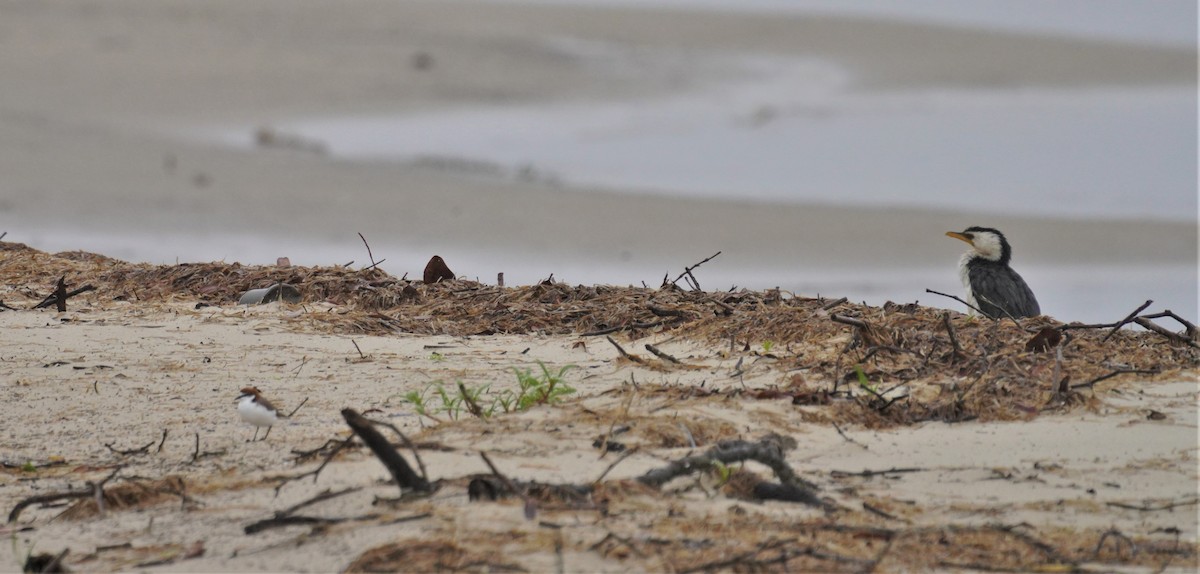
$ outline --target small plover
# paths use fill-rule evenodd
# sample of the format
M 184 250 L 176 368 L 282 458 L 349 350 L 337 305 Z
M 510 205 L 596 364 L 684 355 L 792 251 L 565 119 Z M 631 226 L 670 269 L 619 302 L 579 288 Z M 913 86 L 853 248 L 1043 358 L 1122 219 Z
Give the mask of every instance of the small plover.
M 266 399 L 256 387 L 249 386 L 241 389 L 241 393 L 235 401 L 239 415 L 242 420 L 255 426 L 255 433 L 251 443 L 257 438 L 257 433 L 261 427 L 267 427 L 267 431 L 261 440 L 265 440 L 269 434 L 272 426 L 285 416 L 270 401 Z

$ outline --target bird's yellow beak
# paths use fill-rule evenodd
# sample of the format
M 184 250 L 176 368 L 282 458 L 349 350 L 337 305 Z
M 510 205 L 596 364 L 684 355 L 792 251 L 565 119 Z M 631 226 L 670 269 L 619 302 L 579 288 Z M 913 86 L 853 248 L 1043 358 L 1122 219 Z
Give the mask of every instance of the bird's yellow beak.
M 955 232 L 951 231 L 945 233 L 946 236 L 961 240 L 973 246 L 973 242 L 972 239 L 959 232 Z

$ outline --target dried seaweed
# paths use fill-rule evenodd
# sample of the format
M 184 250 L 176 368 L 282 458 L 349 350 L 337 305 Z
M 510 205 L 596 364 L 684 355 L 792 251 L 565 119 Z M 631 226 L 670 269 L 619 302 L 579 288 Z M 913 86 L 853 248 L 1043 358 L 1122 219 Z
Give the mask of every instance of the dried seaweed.
M 356 270 L 345 267 L 247 266 L 231 263 L 163 265 L 132 264 L 81 251 L 50 255 L 19 244 L 0 243 L 0 276 L 7 278 L 0 295 L 10 302 L 38 300 L 61 277 L 98 288 L 78 300 L 102 308 L 114 301 L 138 301 L 144 304 L 191 302 L 229 306 L 246 290 L 285 281 L 301 289 L 303 305 L 322 303 L 327 307 L 306 314 L 301 328 L 343 333 L 447 335 L 535 334 L 588 336 L 612 333 L 633 338 L 663 333 L 747 350 L 769 341 L 777 370 L 801 375 L 805 384 L 789 390 L 797 404 L 827 404 L 832 407 L 804 417 L 885 427 L 928 420 L 1021 419 L 1043 411 L 1096 404 L 1074 381 L 1098 381 L 1115 371 L 1138 372 L 1145 378 L 1176 378 L 1200 365 L 1200 352 L 1187 334 L 1124 330 L 1115 333 L 1062 324 L 1048 317 L 994 321 L 912 304 L 874 307 L 816 298 L 783 297 L 778 290 L 711 292 L 665 287 L 572 286 L 546 281 L 533 286 L 501 287 L 460 280 L 445 280 L 430 284 L 393 277 L 377 267 Z M 1047 328 L 1062 330 L 1064 336 L 1059 342 L 1028 346 L 1032 334 Z M 690 367 L 665 360 L 653 361 L 656 371 Z

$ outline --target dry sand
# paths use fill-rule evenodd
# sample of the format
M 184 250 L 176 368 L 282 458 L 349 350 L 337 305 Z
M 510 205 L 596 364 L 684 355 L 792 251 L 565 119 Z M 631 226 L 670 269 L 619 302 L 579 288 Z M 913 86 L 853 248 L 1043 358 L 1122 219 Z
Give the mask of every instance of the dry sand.
M 786 383 L 787 373 L 755 357 L 680 338 L 660 343 L 699 368 L 665 373 L 621 362 L 603 340 L 570 337 L 375 337 L 315 332 L 306 319 L 324 307 L 194 308 L 190 299 L 166 308 L 125 303 L 87 304 L 68 312 L 0 312 L 0 460 L 0 509 L 26 497 L 85 485 L 124 465 L 118 479 L 184 476 L 189 497 L 83 519 L 52 518 L 63 508 L 29 508 L 2 530 L 13 542 L 0 545 L 0 570 L 15 569 L 27 552 L 70 551 L 65 562 L 78 570 L 164 570 L 213 571 L 337 570 L 374 545 L 432 539 L 531 570 L 614 571 L 677 569 L 721 541 L 781 539 L 824 513 L 798 504 L 742 502 L 696 489 L 666 496 L 615 494 L 608 512 L 545 509 L 527 521 L 519 503 L 469 504 L 462 484 L 447 486 L 430 500 L 376 507 L 371 500 L 396 494 L 382 466 L 364 450 L 350 452 L 312 479 L 274 488 L 274 478 L 316 468 L 320 457 L 297 464 L 292 449 L 312 449 L 346 432 L 340 408 L 370 409 L 420 440 L 442 445 L 423 454 L 434 479 L 487 471 L 477 453 L 485 449 L 512 478 L 589 483 L 616 459 L 592 448 L 592 440 L 626 418 L 636 424 L 630 443 L 643 449 L 613 469 L 610 478 L 630 478 L 689 452 L 686 435 L 713 428 L 751 440 L 774 431 L 798 440 L 787 461 L 846 511 L 839 521 L 893 530 L 932 527 L 934 548 L 965 548 L 953 529 L 998 523 L 1050 541 L 1072 536 L 1089 552 L 1109 527 L 1138 540 L 1142 567 L 1192 570 L 1197 539 L 1197 385 L 1192 372 L 1178 381 L 1119 380 L 1099 392 L 1101 408 L 1007 423 L 928 424 L 882 431 L 808 424 L 789 401 L 689 400 L 655 389 L 740 386 L 729 374 L 741 360 L 750 390 Z M 856 71 L 863 89 L 945 86 L 1061 87 L 1195 83 L 1195 51 L 1133 47 L 862 20 L 425 2 L 221 1 L 6 2 L 0 25 L 0 209 L 10 241 L 58 234 L 205 237 L 257 233 L 275 242 L 338 241 L 356 231 L 421 252 L 490 246 L 558 261 L 616 259 L 622 251 L 675 267 L 721 248 L 729 259 L 781 264 L 937 265 L 945 259 L 936 232 L 976 222 L 981 215 L 812 206 L 772 206 L 567 192 L 535 181 L 495 181 L 414 164 L 356 164 L 281 150 L 248 154 L 179 139 L 177 129 L 223 123 L 261 125 L 310 114 L 398 112 L 484 103 L 630 98 L 671 91 L 706 78 L 694 76 L 598 74 L 545 42 L 566 37 L 680 51 L 728 50 L 827 57 Z M 1126 221 L 1100 223 L 1024 218 L 988 218 L 997 226 L 1047 247 L 1025 261 L 1196 263 L 1195 224 Z M 423 422 L 401 398 L 438 380 L 511 387 L 514 369 L 537 369 L 536 363 L 579 366 L 565 376 L 578 393 L 564 404 L 480 421 Z M 286 407 L 309 401 L 265 442 L 245 443 L 253 430 L 236 419 L 232 399 L 244 384 L 255 384 Z M 319 528 L 293 526 L 246 536 L 242 528 L 327 489 L 363 488 L 305 510 L 315 517 L 373 517 Z M 1099 558 L 1107 568 L 1132 550 L 1110 535 Z M 889 546 L 864 534 L 854 552 L 880 556 Z M 831 472 L 921 468 L 869 478 Z M 410 64 L 418 53 L 432 54 L 434 67 L 423 72 Z M 147 454 L 122 455 L 109 449 L 135 449 L 153 441 Z M 1161 552 L 1179 539 L 1184 555 Z M 864 564 L 828 562 L 853 571 Z
M 791 503 L 738 501 L 683 480 L 668 487 L 668 496 L 612 495 L 606 511 L 557 509 L 544 504 L 536 520 L 524 519 L 521 503 L 469 503 L 462 482 L 446 485 L 432 498 L 395 506 L 373 506 L 372 499 L 396 495 L 383 466 L 363 448 L 343 456 L 312 479 L 291 482 L 275 493 L 276 478 L 316 469 L 321 456 L 300 463 L 295 453 L 348 434 L 338 410 L 349 406 L 392 423 L 421 443 L 431 479 L 453 479 L 488 471 L 477 453 L 484 450 L 513 478 L 582 485 L 598 478 L 618 455 L 602 456 L 592 442 L 618 423 L 634 427 L 624 442 L 641 450 L 614 468 L 608 479 L 632 478 L 690 452 L 688 437 L 708 446 L 716 435 L 754 440 L 772 431 L 799 441 L 786 460 L 843 510 L 828 518 L 834 524 L 944 532 L 980 525 L 1019 525 L 1022 532 L 1051 541 L 1070 536 L 1086 556 L 1109 528 L 1138 541 L 1146 568 L 1194 569 L 1196 556 L 1150 553 L 1197 542 L 1197 387 L 1193 372 L 1174 382 L 1105 384 L 1099 408 L 1012 422 L 919 425 L 882 431 L 812 423 L 788 400 L 754 400 L 724 396 L 687 398 L 686 389 L 764 389 L 788 384 L 789 371 L 751 351 L 735 352 L 665 335 L 643 339 L 695 367 L 665 372 L 623 362 L 602 338 L 518 336 L 464 337 L 351 336 L 312 332 L 311 316 L 331 312 L 328 306 L 205 307 L 182 302 L 167 307 L 118 303 L 63 313 L 28 311 L 0 313 L 5 343 L 2 360 L 5 447 L 0 475 L 0 507 L 7 511 L 26 496 L 83 488 L 123 464 L 119 477 L 137 482 L 178 475 L 186 480 L 189 503 L 175 496 L 131 510 L 110 510 L 102 517 L 54 518 L 63 508 L 29 508 L 3 529 L 15 542 L 0 546 L 0 563 L 11 569 L 30 551 L 55 553 L 69 548 L 68 565 L 85 570 L 143 569 L 169 571 L 340 570 L 369 548 L 392 542 L 442 541 L 535 571 L 554 570 L 559 559 L 568 571 L 666 570 L 700 563 L 701 547 L 687 551 L 688 536 L 701 546 L 749 539 L 739 553 L 824 520 L 822 511 Z M 538 370 L 537 364 L 578 366 L 564 377 L 578 392 L 564 403 L 479 421 L 464 412 L 461 421 L 421 419 L 401 396 L 438 380 L 501 390 L 515 386 L 514 368 Z M 232 400 L 247 383 L 256 385 L 288 410 L 307 399 L 295 418 L 275 428 L 266 441 L 247 443 L 253 429 L 237 419 Z M 245 535 L 243 528 L 325 490 L 363 489 L 307 508 L 301 514 L 331 518 L 371 517 L 327 527 L 294 526 Z M 930 559 L 965 561 L 950 542 Z M 836 474 L 914 468 L 867 478 Z M 605 538 L 610 533 L 633 540 L 631 549 Z M 884 561 L 879 567 L 886 572 L 913 563 Z M 1100 560 L 1121 554 L 1115 538 Z M 861 569 L 865 563 L 831 564 L 829 568 Z M 740 362 L 745 373 L 740 380 L 729 376 Z M 114 453 L 146 446 L 145 454 Z M 561 558 L 554 549 L 561 531 Z

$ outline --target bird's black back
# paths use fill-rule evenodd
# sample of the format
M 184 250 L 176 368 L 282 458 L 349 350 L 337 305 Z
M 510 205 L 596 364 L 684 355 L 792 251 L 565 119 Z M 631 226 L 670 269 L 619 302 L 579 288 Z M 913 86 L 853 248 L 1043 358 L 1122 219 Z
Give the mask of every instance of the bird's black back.
M 1010 316 L 1016 318 L 1036 316 L 1040 314 L 1040 307 L 1033 293 L 1020 275 L 1005 264 L 990 261 L 980 258 L 974 258 L 967 263 L 968 275 L 973 295 L 980 310 L 990 318 L 1002 318 Z

